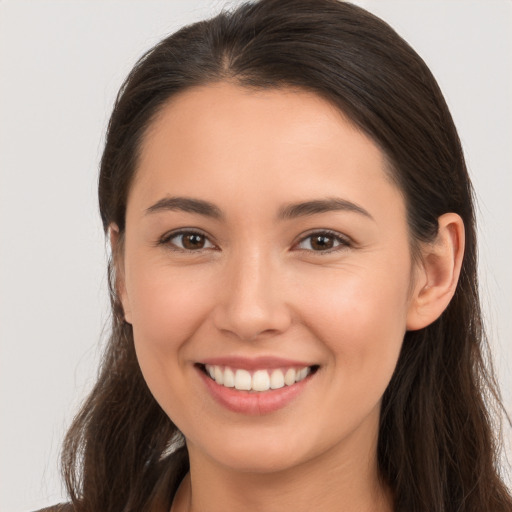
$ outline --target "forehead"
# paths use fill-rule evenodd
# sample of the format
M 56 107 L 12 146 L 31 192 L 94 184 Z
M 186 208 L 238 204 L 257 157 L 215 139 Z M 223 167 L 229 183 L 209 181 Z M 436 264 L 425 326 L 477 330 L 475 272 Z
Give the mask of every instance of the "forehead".
M 376 200 L 387 201 L 390 194 L 400 193 L 390 180 L 384 155 L 374 142 L 359 130 L 333 105 L 314 93 L 295 89 L 251 89 L 223 82 L 189 89 L 173 97 L 161 110 L 147 131 L 143 142 L 134 186 L 150 200 L 166 195 L 200 195 L 205 199 L 215 202 L 225 197 L 240 198 L 258 191 L 260 195 L 282 201 L 303 200 L 305 195 L 324 196 L 334 189 L 351 195 L 353 200 L 361 200 L 364 193 L 373 192 Z
M 308 149 L 327 147 L 330 143 L 337 146 L 339 151 L 343 151 L 345 159 L 350 157 L 351 153 L 346 146 L 363 146 L 378 158 L 382 156 L 373 142 L 357 130 L 354 124 L 336 107 L 315 93 L 295 88 L 264 89 L 243 87 L 227 82 L 219 82 L 190 88 L 172 97 L 160 111 L 148 128 L 143 141 L 140 162 L 156 157 L 155 150 L 162 150 L 162 145 L 188 143 L 180 149 L 197 149 L 194 156 L 199 157 L 207 152 L 215 154 L 215 149 L 227 156 L 226 150 L 230 149 L 234 152 L 237 147 L 243 148 L 249 160 L 253 153 L 286 154 L 288 149 L 295 151 L 298 144 Z M 247 151 L 251 145 L 254 151 Z

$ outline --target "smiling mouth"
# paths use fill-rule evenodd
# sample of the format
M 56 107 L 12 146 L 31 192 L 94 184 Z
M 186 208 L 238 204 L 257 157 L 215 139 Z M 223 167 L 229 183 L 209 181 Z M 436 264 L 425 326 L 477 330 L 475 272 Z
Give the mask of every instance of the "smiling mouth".
M 256 393 L 280 389 L 292 386 L 297 383 L 302 381 L 317 371 L 319 367 L 318 365 L 299 367 L 264 369 L 259 369 L 252 371 L 225 366 L 205 364 L 198 363 L 196 366 L 207 376 L 221 386 L 242 391 L 256 392 Z

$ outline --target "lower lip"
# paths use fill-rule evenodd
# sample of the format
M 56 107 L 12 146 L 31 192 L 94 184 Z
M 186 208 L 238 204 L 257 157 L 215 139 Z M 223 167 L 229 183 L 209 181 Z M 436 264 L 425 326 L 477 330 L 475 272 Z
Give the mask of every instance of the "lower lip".
M 198 368 L 198 371 L 207 388 L 215 400 L 223 406 L 231 411 L 248 415 L 261 415 L 268 414 L 283 408 L 293 401 L 305 388 L 310 382 L 314 374 L 308 375 L 305 379 L 290 386 L 285 386 L 279 389 L 260 392 L 239 391 L 234 388 L 228 388 L 217 383 Z

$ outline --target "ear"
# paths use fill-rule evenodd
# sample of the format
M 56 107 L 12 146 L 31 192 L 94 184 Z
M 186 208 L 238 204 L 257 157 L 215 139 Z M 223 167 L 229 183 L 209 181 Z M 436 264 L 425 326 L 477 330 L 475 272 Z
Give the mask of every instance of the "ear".
M 437 319 L 447 307 L 455 292 L 460 274 L 463 259 L 465 239 L 464 232 L 464 224 L 460 216 L 454 213 L 448 213 L 438 217 L 438 233 L 434 241 L 423 246 L 421 252 L 421 256 L 416 268 L 414 287 L 407 316 L 407 330 L 416 330 L 426 327 Z
M 119 298 L 123 309 L 124 319 L 126 322 L 131 323 L 131 312 L 125 284 L 124 251 L 124 238 L 116 224 L 113 223 L 109 225 L 109 235 L 111 247 L 112 260 L 114 265 L 115 287 L 116 293 Z

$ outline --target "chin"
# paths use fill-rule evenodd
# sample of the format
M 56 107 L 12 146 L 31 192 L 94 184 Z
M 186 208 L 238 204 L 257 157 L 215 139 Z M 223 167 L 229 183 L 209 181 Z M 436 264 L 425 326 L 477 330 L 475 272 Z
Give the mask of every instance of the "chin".
M 275 473 L 285 471 L 297 466 L 304 462 L 300 454 L 294 453 L 290 453 L 290 450 L 263 450 L 259 445 L 257 448 L 251 447 L 244 451 L 238 450 L 227 450 L 220 453 L 217 462 L 225 467 L 237 472 L 244 473 L 264 474 Z
M 203 439 L 198 443 L 191 443 L 187 440 L 191 460 L 196 453 L 202 452 L 198 460 L 205 455 L 216 464 L 223 467 L 237 472 L 261 474 L 281 472 L 300 466 L 317 457 L 329 450 L 329 442 L 325 443 L 325 439 L 315 441 L 314 436 L 308 434 L 308 429 L 297 428 L 294 435 L 287 430 L 279 432 L 271 428 L 266 429 L 261 427 L 249 432 L 241 428 L 235 433 L 233 428 L 224 438 L 210 439 Z

